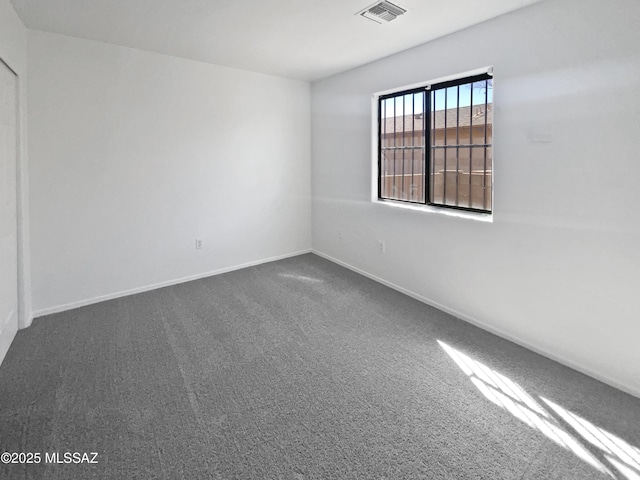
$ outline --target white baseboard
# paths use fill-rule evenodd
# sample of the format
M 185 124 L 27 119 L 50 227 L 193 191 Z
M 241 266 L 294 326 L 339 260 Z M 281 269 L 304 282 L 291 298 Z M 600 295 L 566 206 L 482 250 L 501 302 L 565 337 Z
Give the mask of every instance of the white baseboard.
M 311 248 L 299 251 L 249 262 L 242 264 L 201 273 L 189 276 L 157 283 L 104 295 L 47 308 L 38 310 L 32 313 L 31 318 L 35 318 L 66 311 L 97 303 L 148 291 L 200 279 L 225 273 L 257 265 L 263 264 L 312 252 Z
M 640 390 L 632 386 L 628 386 L 625 382 L 593 370 L 561 355 L 547 350 L 526 340 L 520 338 L 463 313 L 434 301 L 428 298 L 386 280 L 317 250 L 313 249 L 312 253 L 364 276 L 422 302 L 478 327 L 530 350 L 611 386 L 636 397 L 640 398 Z

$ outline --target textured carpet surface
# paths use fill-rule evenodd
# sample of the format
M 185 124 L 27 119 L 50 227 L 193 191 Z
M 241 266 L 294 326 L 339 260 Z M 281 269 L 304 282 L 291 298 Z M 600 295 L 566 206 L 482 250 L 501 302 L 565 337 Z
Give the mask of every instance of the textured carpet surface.
M 421 479 L 573 479 L 640 478 L 640 400 L 472 326 L 316 256 L 309 254 L 40 318 L 29 328 L 19 332 L 0 370 L 0 451 L 42 453 L 39 464 L 0 464 L 1 479 L 233 479 Z M 44 454 L 98 451 L 97 464 L 45 462 Z

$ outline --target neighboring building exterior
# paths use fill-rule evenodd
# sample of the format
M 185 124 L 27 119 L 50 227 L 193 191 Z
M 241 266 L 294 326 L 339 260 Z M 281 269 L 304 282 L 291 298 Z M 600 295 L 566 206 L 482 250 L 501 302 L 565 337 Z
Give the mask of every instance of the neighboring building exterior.
M 432 194 L 431 201 L 448 205 L 469 207 L 490 210 L 492 197 L 492 125 L 493 117 L 492 104 L 488 103 L 485 111 L 485 104 L 435 111 L 431 118 L 431 139 L 430 154 L 432 163 L 430 183 Z M 404 147 L 383 151 L 382 190 L 387 197 L 405 201 L 424 202 L 425 183 L 427 170 L 423 131 L 424 114 L 419 114 L 385 118 L 381 127 L 381 147 Z

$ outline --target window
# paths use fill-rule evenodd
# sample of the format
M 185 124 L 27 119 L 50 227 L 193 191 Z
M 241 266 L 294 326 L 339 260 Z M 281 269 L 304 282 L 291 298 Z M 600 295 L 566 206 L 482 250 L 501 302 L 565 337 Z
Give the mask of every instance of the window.
M 492 209 L 492 162 L 493 84 L 491 75 L 487 73 L 379 96 L 378 102 L 378 199 L 490 213 Z

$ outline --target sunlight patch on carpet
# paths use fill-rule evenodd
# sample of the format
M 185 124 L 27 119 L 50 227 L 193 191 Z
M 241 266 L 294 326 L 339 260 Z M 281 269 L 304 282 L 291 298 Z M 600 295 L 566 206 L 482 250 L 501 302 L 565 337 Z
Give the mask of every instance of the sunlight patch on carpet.
M 536 429 L 558 445 L 572 452 L 578 457 L 599 471 L 613 478 L 619 478 L 602 462 L 606 461 L 628 480 L 640 480 L 640 451 L 620 438 L 594 425 L 585 419 L 544 398 L 540 397 L 552 410 L 546 408 L 538 402 L 521 387 L 510 379 L 438 339 L 439 344 L 484 396 L 494 404 L 507 411 L 530 427 Z M 587 449 L 585 443 L 591 444 L 600 450 L 602 461 Z

